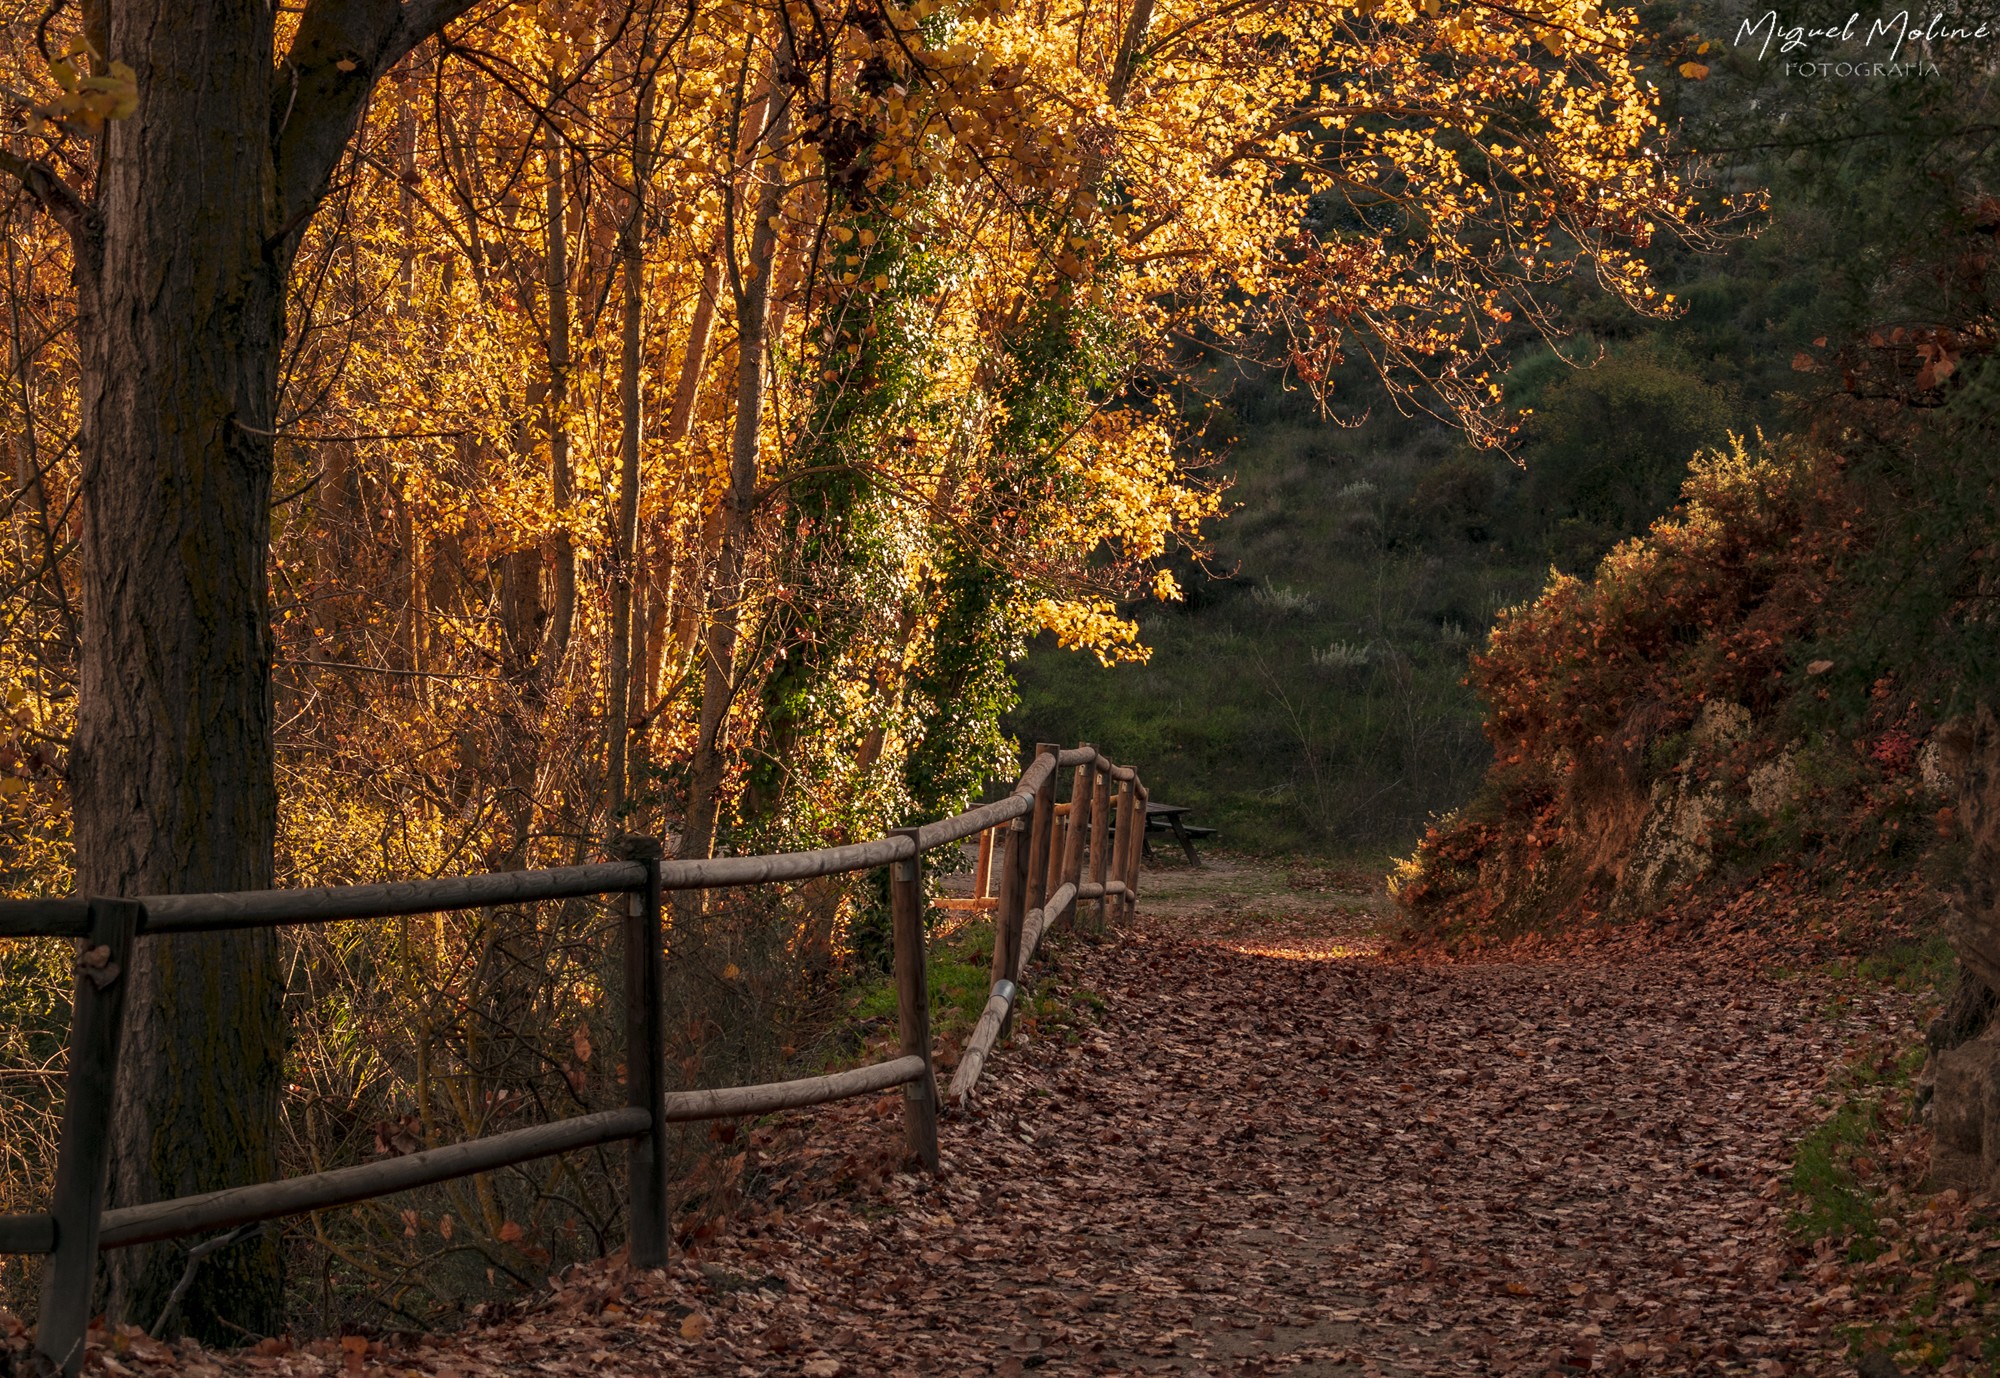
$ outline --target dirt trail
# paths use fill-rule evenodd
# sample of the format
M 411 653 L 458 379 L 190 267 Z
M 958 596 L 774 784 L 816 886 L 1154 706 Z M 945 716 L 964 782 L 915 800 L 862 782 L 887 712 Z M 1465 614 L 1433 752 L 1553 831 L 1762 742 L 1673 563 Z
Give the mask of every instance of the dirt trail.
M 947 1121 L 943 1182 L 867 1168 L 894 1151 L 894 1101 L 829 1109 L 810 1122 L 813 1154 L 768 1160 L 764 1205 L 661 1274 L 581 1273 L 515 1321 L 366 1359 L 438 1372 L 775 1374 L 1187 1372 L 1323 1374 L 1844 1374 L 1822 1300 L 1785 1257 L 1783 1169 L 1812 1098 L 1857 1027 L 1906 1017 L 1891 999 L 1828 1023 L 1818 988 L 1691 961 L 1429 965 L 1384 959 L 1373 937 L 1379 902 L 1330 876 L 1223 867 L 1149 875 L 1145 916 L 1113 942 L 1064 941 L 1043 980 L 1104 1001 L 1095 1023 L 1035 1031 L 997 1058 L 976 1112 Z M 835 1164 L 862 1184 L 835 1195 L 806 1190 Z

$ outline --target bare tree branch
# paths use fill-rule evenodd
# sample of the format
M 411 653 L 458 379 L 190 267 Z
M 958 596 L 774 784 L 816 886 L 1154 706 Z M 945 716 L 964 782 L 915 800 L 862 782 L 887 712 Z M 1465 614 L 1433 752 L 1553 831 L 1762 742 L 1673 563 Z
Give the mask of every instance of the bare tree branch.
M 472 7 L 477 0 L 309 0 L 291 46 L 279 68 L 273 90 L 273 153 L 277 165 L 280 241 L 300 234 L 322 196 L 360 121 L 376 83 L 408 53 Z
M 73 239 L 80 239 L 88 227 L 91 214 L 90 207 L 49 164 L 0 149 L 0 170 L 16 177 L 28 195 L 70 233 Z

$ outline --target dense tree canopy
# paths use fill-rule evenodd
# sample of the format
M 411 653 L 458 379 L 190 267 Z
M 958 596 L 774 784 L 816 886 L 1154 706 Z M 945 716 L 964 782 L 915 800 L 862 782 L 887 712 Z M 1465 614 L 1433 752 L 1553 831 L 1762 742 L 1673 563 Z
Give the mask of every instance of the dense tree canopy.
M 1172 588 L 1148 567 L 1212 507 L 1158 389 L 1177 337 L 1291 340 L 1290 363 L 1309 382 L 1358 345 L 1478 419 L 1496 414 L 1480 349 L 1583 249 L 1606 281 L 1640 304 L 1651 294 L 1636 248 L 1683 217 L 1646 86 L 1632 75 L 1630 17 L 1594 6 L 1142 5 L 1136 10 L 1038 5 L 513 7 L 478 11 L 395 67 L 375 95 L 298 249 L 276 405 L 273 565 L 288 838 L 287 867 L 303 877 L 494 859 L 602 830 L 602 800 L 679 815 L 705 697 L 732 785 L 763 780 L 755 817 L 804 830 L 861 825 L 963 795 L 991 762 L 1005 655 L 1022 633 L 1046 627 L 1110 657 L 1138 653 L 1114 601 Z M 18 878 L 59 875 L 61 763 L 76 620 L 61 556 L 75 511 L 68 244 L 34 206 L 88 193 L 93 147 L 142 94 L 62 14 L 11 28 L 18 125 L 7 156 L 22 178 L 9 225 L 15 550 L 17 827 L 48 842 L 8 858 Z M 630 788 L 608 782 L 606 737 L 626 743 Z M 704 642 L 730 662 L 713 684 L 696 672 Z M 622 663 L 623 702 L 607 709 L 608 672 Z M 810 777 L 812 799 L 775 786 Z
M 1354 349 L 1486 434 L 1499 424 L 1492 346 L 1580 263 L 1632 305 L 1655 303 L 1641 253 L 1656 234 L 1690 228 L 1627 12 L 1586 0 L 1062 4 L 1031 0 L 473 5 L 326 0 L 245 18 L 225 4 L 187 14 L 124 0 L 8 12 L 0 61 L 5 247 L 5 736 L 0 738 L 0 871 L 13 891 L 214 888 L 575 860 L 623 828 L 677 832 L 682 855 L 853 837 L 964 801 L 999 759 L 1009 657 L 1039 629 L 1110 660 L 1144 655 L 1121 603 L 1176 594 L 1161 559 L 1218 507 L 1170 385 L 1183 342 L 1265 351 L 1314 388 Z M 228 1030 L 175 1007 L 164 975 L 137 998 L 155 1042 L 245 1040 L 245 1075 L 275 1098 L 282 1050 L 275 952 L 221 942 L 159 958 L 248 994 Z M 268 1166 L 224 1125 L 186 1173 L 161 1167 L 147 1136 L 186 1107 L 135 1108 L 115 1194 L 222 1184 Z

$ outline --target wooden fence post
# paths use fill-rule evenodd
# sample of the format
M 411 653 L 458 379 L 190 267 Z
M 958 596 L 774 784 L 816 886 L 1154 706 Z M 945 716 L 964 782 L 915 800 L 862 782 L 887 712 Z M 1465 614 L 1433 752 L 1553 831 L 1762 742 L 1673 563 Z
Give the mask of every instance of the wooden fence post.
M 142 907 L 128 900 L 91 899 L 89 932 L 78 955 L 60 1144 L 51 1211 L 56 1227 L 55 1248 L 43 1271 L 36 1349 L 49 1366 L 73 1378 L 81 1365 L 94 1294 L 100 1220 L 107 1183 L 109 1135 L 124 999 Z
M 1024 820 L 1018 818 L 1008 822 L 1003 831 L 1004 842 L 999 850 L 998 902 L 994 923 L 995 940 L 990 978 L 1018 982 L 1018 947 L 1023 918 L 1026 887 L 1027 829 Z
M 1029 849 L 1027 859 L 1027 887 L 1023 903 L 1023 912 L 1039 908 L 1053 888 L 1048 882 L 1052 851 L 1055 797 L 1058 788 L 1054 765 L 1037 793 L 1029 824 Z M 1036 757 L 1053 756 L 1060 752 L 1057 744 L 1043 742 L 1036 745 Z
M 1004 979 L 1019 985 L 1020 976 L 1019 950 L 1022 937 L 1029 869 L 1029 830 L 1025 820 L 1017 817 L 1007 824 L 1001 860 L 999 903 L 995 916 L 994 933 L 995 946 L 991 966 L 991 979 L 996 982 Z M 1011 1024 L 1011 1006 L 1001 1031 L 1003 1037 Z
M 1111 877 L 1128 887 L 1126 894 L 1120 896 L 1114 910 L 1117 921 L 1123 923 L 1131 914 L 1131 905 L 1129 871 L 1129 860 L 1134 832 L 1135 777 L 1120 781 L 1116 817 L 1116 837 L 1110 869 Z
M 891 862 L 891 895 L 901 1054 L 921 1056 L 925 1074 L 904 1086 L 907 1149 L 934 1175 L 939 1169 L 937 1121 L 939 1099 L 932 1052 L 921 880 L 921 851 L 916 828 L 894 829 L 889 835 L 909 838 L 914 853 L 909 860 Z
M 643 889 L 626 893 L 623 920 L 626 1070 L 628 1105 L 646 1110 L 652 1118 L 651 1131 L 628 1144 L 629 1258 L 632 1267 L 650 1269 L 667 1265 L 670 1233 L 667 1180 L 668 1148 L 664 1106 L 665 1078 L 661 864 L 662 850 L 659 840 L 630 835 L 617 839 L 616 850 L 627 859 L 640 862 L 647 870 Z
M 1148 792 L 1134 775 L 1133 836 L 1127 852 L 1124 878 L 1127 888 L 1125 903 L 1125 916 L 1129 921 L 1135 914 L 1142 857 Z
M 1072 783 L 1066 825 L 1059 883 L 1079 884 L 1081 880 L 1091 796 L 1093 763 L 1087 762 L 1076 767 Z M 1078 907 L 1072 903 L 1072 913 Z
M 1047 871 L 1044 883 L 1044 895 L 1053 894 L 1064 881 L 1063 871 L 1069 826 L 1069 817 L 1074 807 L 1067 801 L 1055 805 L 1049 825 L 1050 837 L 1047 859 Z M 1054 793 L 1055 785 L 1052 779 L 1050 789 Z
M 978 833 L 977 850 L 972 893 L 974 899 L 985 899 L 991 892 L 991 871 L 994 849 L 995 829 L 983 829 Z
M 1109 821 L 1110 775 L 1109 763 L 1100 760 L 1095 776 L 1095 785 L 1092 793 L 1091 828 L 1089 844 L 1090 880 L 1101 886 L 1108 878 L 1108 856 L 1106 842 Z M 1100 894 L 1094 910 L 1096 931 L 1102 932 L 1105 926 L 1106 899 Z

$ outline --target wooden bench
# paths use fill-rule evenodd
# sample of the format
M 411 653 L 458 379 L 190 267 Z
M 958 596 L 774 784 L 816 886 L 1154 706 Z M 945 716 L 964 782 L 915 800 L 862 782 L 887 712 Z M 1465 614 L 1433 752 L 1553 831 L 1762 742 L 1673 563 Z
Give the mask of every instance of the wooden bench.
M 1217 828 L 1187 825 L 1185 815 L 1192 811 L 1190 807 L 1148 801 L 1145 833 L 1171 832 L 1179 842 L 1189 863 L 1195 866 L 1202 865 L 1193 845 L 1193 839 L 1211 837 L 1217 834 Z M 1141 838 L 1146 854 L 1150 856 L 1150 849 Z

